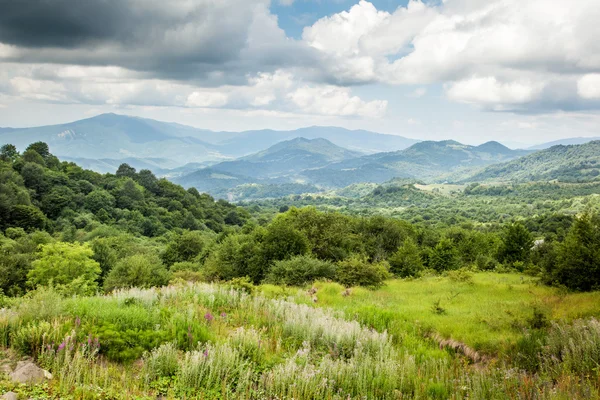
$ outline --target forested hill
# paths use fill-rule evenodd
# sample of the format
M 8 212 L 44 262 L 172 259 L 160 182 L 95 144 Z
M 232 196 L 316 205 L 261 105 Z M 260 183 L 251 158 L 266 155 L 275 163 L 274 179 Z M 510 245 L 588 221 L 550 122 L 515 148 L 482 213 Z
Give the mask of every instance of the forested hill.
M 51 232 L 75 230 L 102 223 L 128 232 L 153 237 L 174 229 L 208 229 L 219 232 L 227 225 L 243 224 L 247 218 L 247 212 L 222 200 L 215 202 L 211 196 L 199 193 L 195 188 L 187 190 L 164 179 L 158 179 L 148 170 L 137 171 L 126 164 L 121 165 L 116 173 L 103 175 L 89 170 L 85 170 L 73 163 L 61 161 L 50 153 L 47 144 L 38 141 L 31 145 L 20 155 L 12 145 L 3 145 L 0 151 L 0 231 L 13 226 L 28 230 L 43 229 Z
M 593 141 L 588 143 L 579 145 L 558 145 L 509 162 L 492 165 L 464 180 L 466 182 L 507 182 L 553 180 L 565 182 L 586 182 L 600 180 L 600 141 Z

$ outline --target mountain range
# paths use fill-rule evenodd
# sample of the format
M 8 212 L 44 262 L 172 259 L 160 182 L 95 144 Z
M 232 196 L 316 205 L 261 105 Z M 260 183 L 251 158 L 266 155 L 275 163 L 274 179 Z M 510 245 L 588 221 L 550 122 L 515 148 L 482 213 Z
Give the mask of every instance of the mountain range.
M 139 170 L 146 169 L 186 187 L 193 187 L 218 197 L 233 200 L 251 198 L 279 197 L 289 194 L 314 193 L 366 182 L 377 184 L 400 178 L 430 182 L 502 182 L 543 180 L 586 181 L 599 179 L 600 141 L 589 142 L 590 138 L 573 138 L 539 145 L 526 150 L 513 150 L 494 140 L 474 147 L 453 140 L 437 141 L 419 141 L 398 136 L 332 127 L 311 127 L 290 131 L 267 130 L 236 132 L 216 132 L 178 124 L 113 114 L 102 115 L 66 124 L 31 128 L 0 128 L 0 144 L 12 143 L 22 150 L 32 142 L 43 141 L 49 144 L 52 152 L 63 159 L 102 173 L 113 172 L 124 162 Z M 567 146 L 561 143 L 585 143 Z
M 134 158 L 140 160 L 159 158 L 166 160 L 161 166 L 171 163 L 180 166 L 191 162 L 202 163 L 229 160 L 255 153 L 282 141 L 303 137 L 308 139 L 323 138 L 350 150 L 372 153 L 393 149 L 398 150 L 406 148 L 419 141 L 400 136 L 383 134 L 360 130 L 350 130 L 333 127 L 310 127 L 289 131 L 266 130 L 237 132 L 218 132 L 196 128 L 179 124 L 114 114 L 103 114 L 94 117 L 65 124 L 28 128 L 0 128 L 0 144 L 10 143 L 22 150 L 31 143 L 41 141 L 48 143 L 52 152 L 61 157 L 93 160 Z

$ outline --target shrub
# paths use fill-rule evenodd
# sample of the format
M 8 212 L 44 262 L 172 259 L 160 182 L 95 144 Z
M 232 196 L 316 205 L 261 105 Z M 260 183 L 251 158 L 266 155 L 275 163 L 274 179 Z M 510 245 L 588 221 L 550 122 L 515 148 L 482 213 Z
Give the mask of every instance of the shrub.
M 74 244 L 57 242 L 42 246 L 40 258 L 32 263 L 32 269 L 28 274 L 28 283 L 33 286 L 47 285 L 54 284 L 67 294 L 93 294 L 97 289 L 97 280 L 100 275 L 101 271 L 99 263 L 92 259 L 93 251 L 86 245 Z
M 116 264 L 115 268 L 110 271 L 105 281 L 105 290 L 112 290 L 118 288 L 137 287 L 144 288 L 167 285 L 169 278 L 169 273 L 162 263 L 159 257 L 153 254 L 147 255 L 138 254 L 124 258 Z
M 403 278 L 408 277 L 418 277 L 424 268 L 423 263 L 418 246 L 416 244 L 412 239 L 407 239 L 393 255 L 388 260 L 391 272 L 398 276 Z
M 375 288 L 383 285 L 384 281 L 390 278 L 389 267 L 387 263 L 378 263 L 374 264 L 368 263 L 364 258 L 357 256 L 353 257 L 338 263 L 336 275 L 336 280 L 343 285 L 347 287 L 356 286 L 363 286 Z
M 297 286 L 301 286 L 319 279 L 334 279 L 336 272 L 336 267 L 333 263 L 316 259 L 310 256 L 303 255 L 295 257 L 289 260 L 278 261 L 274 263 L 267 274 L 266 281 L 270 283 Z
M 432 268 L 438 272 L 457 269 L 459 266 L 459 260 L 458 253 L 451 240 L 447 239 L 442 239 L 434 248 L 429 258 L 429 267 Z

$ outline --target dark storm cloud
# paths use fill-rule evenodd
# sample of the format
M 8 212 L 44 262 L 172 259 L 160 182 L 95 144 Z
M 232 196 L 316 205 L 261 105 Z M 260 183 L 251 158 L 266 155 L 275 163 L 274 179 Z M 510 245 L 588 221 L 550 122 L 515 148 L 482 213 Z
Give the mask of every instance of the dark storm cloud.
M 44 63 L 105 66 L 114 65 L 140 72 L 144 77 L 186 80 L 196 80 L 206 84 L 243 83 L 247 74 L 272 70 L 283 66 L 309 64 L 310 50 L 296 42 L 288 40 L 268 11 L 268 0 L 175 0 L 0 0 L 0 42 L 17 48 L 5 61 L 28 63 Z
M 135 22 L 132 13 L 126 2 L 117 0 L 82 0 L 78 1 L 66 0 L 0 0 L 0 42 L 18 46 L 38 48 L 43 47 L 65 47 L 70 48 L 97 43 L 109 40 L 122 40 L 131 35 L 131 25 L 128 27 L 128 21 Z

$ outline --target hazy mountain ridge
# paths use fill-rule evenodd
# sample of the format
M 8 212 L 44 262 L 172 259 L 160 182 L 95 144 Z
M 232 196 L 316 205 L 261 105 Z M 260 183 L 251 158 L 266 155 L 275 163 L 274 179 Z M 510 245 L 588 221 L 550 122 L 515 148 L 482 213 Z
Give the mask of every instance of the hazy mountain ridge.
M 32 142 L 41 141 L 48 143 L 52 152 L 62 157 L 93 159 L 113 159 L 161 157 L 173 160 L 180 166 L 192 162 L 223 161 L 253 154 L 280 142 L 301 137 L 309 139 L 323 138 L 329 140 L 338 146 L 365 153 L 383 151 L 389 149 L 403 149 L 419 141 L 398 136 L 359 130 L 355 131 L 333 127 L 310 127 L 287 131 L 263 130 L 236 132 L 219 132 L 196 128 L 180 124 L 115 114 L 102 114 L 97 116 L 64 124 L 27 128 L 0 128 L 0 144 L 12 143 L 22 150 Z
M 543 150 L 534 153 L 512 161 L 490 166 L 462 180 L 466 182 L 515 182 L 549 180 L 557 180 L 565 182 L 578 181 L 595 181 L 600 179 L 600 141 L 594 141 L 579 145 L 559 145 Z

